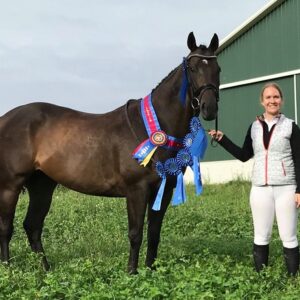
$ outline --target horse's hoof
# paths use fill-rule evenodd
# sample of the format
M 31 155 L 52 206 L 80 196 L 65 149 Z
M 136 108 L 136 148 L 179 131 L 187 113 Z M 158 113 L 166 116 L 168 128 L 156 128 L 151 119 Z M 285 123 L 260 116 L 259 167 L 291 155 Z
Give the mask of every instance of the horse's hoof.
M 1 261 L 1 262 L 4 267 L 8 267 L 9 265 L 9 261 Z
M 151 262 L 147 262 L 147 260 L 145 263 L 146 267 L 150 269 L 152 271 L 156 271 L 158 267 L 158 264 L 156 260 L 151 260 Z
M 138 273 L 137 269 L 128 268 L 128 271 L 129 275 L 137 275 Z
M 42 266 L 44 270 L 45 272 L 46 270 L 46 272 L 50 270 L 50 266 L 46 258 L 44 257 L 43 256 L 42 262 Z
M 156 271 L 157 269 L 157 265 L 151 265 L 153 266 L 149 267 L 151 271 Z

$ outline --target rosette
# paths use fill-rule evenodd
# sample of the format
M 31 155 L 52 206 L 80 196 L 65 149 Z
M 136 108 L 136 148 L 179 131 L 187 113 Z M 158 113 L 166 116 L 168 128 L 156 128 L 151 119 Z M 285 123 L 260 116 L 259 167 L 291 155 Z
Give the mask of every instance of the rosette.
M 178 153 L 176 157 L 177 164 L 181 167 L 192 166 L 193 162 L 192 156 L 191 156 L 190 152 L 186 149 L 181 149 Z
M 181 169 L 176 160 L 176 158 L 171 158 L 167 160 L 166 160 L 164 164 L 164 168 L 166 172 L 167 173 L 171 175 L 177 176 L 181 171 Z
M 159 161 L 155 163 L 157 164 L 155 165 L 157 174 L 162 178 L 165 178 L 166 176 L 165 170 L 164 166 L 162 162 Z
M 154 203 L 152 207 L 153 210 L 158 211 L 160 210 L 163 196 L 166 183 L 166 175 L 164 166 L 162 162 L 158 161 L 155 166 L 156 168 L 157 174 L 162 178 L 161 183 L 156 196 Z
M 190 130 L 193 135 L 196 135 L 201 126 L 201 124 L 199 118 L 195 117 L 193 117 L 190 122 Z
M 153 132 L 150 136 L 150 140 L 153 145 L 158 146 L 163 146 L 167 143 L 168 139 L 168 138 L 165 132 L 160 130 Z
M 194 137 L 192 133 L 189 133 L 184 137 L 183 144 L 185 148 L 189 148 L 191 147 L 193 143 Z

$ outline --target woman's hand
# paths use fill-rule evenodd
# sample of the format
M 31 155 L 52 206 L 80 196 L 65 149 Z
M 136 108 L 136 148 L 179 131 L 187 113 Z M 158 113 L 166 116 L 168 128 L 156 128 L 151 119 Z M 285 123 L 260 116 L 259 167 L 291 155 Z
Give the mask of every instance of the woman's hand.
M 224 132 L 217 130 L 219 131 L 214 130 L 210 130 L 208 133 L 211 137 L 218 141 L 220 141 L 222 138 L 224 134 L 222 133 Z M 300 198 L 300 193 L 299 196 Z
M 296 193 L 295 196 L 295 200 L 297 208 L 299 208 L 300 206 L 300 194 L 298 193 Z

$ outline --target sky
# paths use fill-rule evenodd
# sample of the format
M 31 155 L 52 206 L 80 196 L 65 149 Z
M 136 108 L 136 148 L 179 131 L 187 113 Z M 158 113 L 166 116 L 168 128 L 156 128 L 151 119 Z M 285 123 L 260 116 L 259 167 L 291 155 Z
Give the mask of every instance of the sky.
M 217 33 L 221 41 L 256 12 L 270 2 L 270 0 L 213 0 L 209 1 L 199 0 L 33 0 L 0 0 L 0 115 L 17 106 L 32 102 L 48 102 L 91 113 L 105 113 L 125 104 L 130 99 L 138 99 L 147 95 L 169 72 L 180 64 L 183 57 L 188 54 L 187 35 L 193 30 L 197 44 L 209 44 L 213 34 Z

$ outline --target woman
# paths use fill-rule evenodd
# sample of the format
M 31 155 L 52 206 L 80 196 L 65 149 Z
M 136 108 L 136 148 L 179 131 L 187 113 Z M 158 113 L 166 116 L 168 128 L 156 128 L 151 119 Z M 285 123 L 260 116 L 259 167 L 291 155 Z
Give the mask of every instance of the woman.
M 254 164 L 252 172 L 252 186 L 250 194 L 250 203 L 254 226 L 254 237 L 253 256 L 256 269 L 258 273 L 263 267 L 268 265 L 269 244 L 271 236 L 274 218 L 276 216 L 279 232 L 283 245 L 283 250 L 288 273 L 295 276 L 299 268 L 299 249 L 297 237 L 297 231 L 298 209 L 300 206 L 300 130 L 293 120 L 286 118 L 280 111 L 283 101 L 283 96 L 280 87 L 275 83 L 268 83 L 262 89 L 260 96 L 261 103 L 264 108 L 264 113 L 255 120 L 250 126 L 247 132 L 244 143 L 242 148 L 238 147 L 225 135 L 220 131 L 211 130 L 209 134 L 213 137 L 230 153 L 238 159 L 244 162 L 254 157 Z

